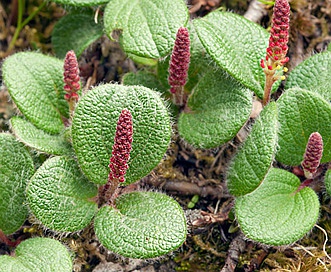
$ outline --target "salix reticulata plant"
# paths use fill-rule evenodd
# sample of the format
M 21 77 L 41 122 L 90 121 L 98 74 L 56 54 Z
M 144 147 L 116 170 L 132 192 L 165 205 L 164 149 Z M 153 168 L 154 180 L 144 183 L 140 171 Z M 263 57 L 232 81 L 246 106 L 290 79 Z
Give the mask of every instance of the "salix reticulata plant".
M 147 175 L 161 160 L 169 144 L 171 132 L 169 113 L 160 96 L 176 102 L 171 109 L 180 138 L 197 148 L 215 148 L 232 140 L 249 119 L 254 100 L 264 104 L 261 113 L 255 120 L 249 135 L 234 157 L 225 175 L 229 191 L 235 198 L 235 214 L 240 227 L 247 237 L 265 244 L 278 245 L 290 244 L 304 236 L 317 222 L 319 211 L 318 195 L 308 186 L 321 174 L 331 160 L 331 105 L 331 84 L 329 80 L 331 52 L 316 54 L 305 60 L 284 77 L 286 71 L 290 8 L 286 0 L 275 0 L 271 32 L 237 14 L 216 10 L 203 17 L 190 21 L 185 3 L 181 0 L 159 0 L 138 1 L 133 11 L 127 0 L 102 1 L 94 0 L 76 1 L 58 0 L 57 3 L 79 6 L 105 5 L 102 19 L 95 25 L 94 14 L 85 11 L 68 13 L 55 26 L 52 38 L 56 54 L 62 58 L 72 49 L 79 56 L 86 47 L 105 32 L 110 39 L 114 39 L 113 30 L 119 33 L 119 42 L 128 57 L 145 66 L 144 70 L 124 75 L 121 85 L 104 84 L 94 88 L 85 95 L 75 99 L 71 112 L 64 97 L 72 94 L 63 83 L 63 60 L 32 52 L 16 54 L 6 59 L 2 67 L 4 82 L 22 115 L 13 117 L 11 123 L 13 135 L 31 149 L 56 156 L 46 160 L 36 171 L 24 145 L 17 148 L 14 136 L 2 135 L 3 139 L 20 150 L 5 155 L 20 154 L 19 158 L 10 157 L 9 161 L 19 161 L 21 175 L 11 175 L 16 164 L 6 164 L 5 171 L 14 181 L 5 183 L 12 192 L 13 182 L 19 182 L 21 189 L 15 193 L 18 205 L 27 202 L 30 210 L 47 228 L 67 232 L 77 231 L 85 227 L 94 219 L 95 231 L 102 244 L 121 255 L 134 257 L 153 257 L 178 247 L 185 239 L 185 218 L 178 204 L 163 194 L 135 192 L 124 194 L 115 186 L 109 191 L 113 183 L 108 183 L 110 172 L 109 165 L 118 119 L 124 108 L 132 114 L 132 148 L 123 186 L 128 185 Z M 165 223 L 161 229 L 151 223 L 143 230 L 136 226 L 135 217 L 144 222 L 168 222 L 168 216 L 173 216 L 176 231 L 171 232 Z M 7 235 L 18 229 L 26 217 L 27 209 L 22 209 L 21 217 L 5 231 L 6 222 L 0 226 Z M 305 176 L 300 179 L 291 172 L 273 166 L 276 161 L 280 165 L 302 169 Z M 281 81 L 286 79 L 282 95 L 276 100 L 273 96 Z M 318 139 L 319 152 L 311 152 L 310 137 Z M 176 241 L 169 244 L 162 250 L 154 245 L 165 241 Z M 133 203 L 140 203 L 146 210 L 136 209 Z M 9 209 L 10 214 L 15 213 L 17 205 Z M 325 180 L 330 180 L 330 171 L 326 171 Z M 122 229 L 138 230 L 126 234 Z M 98 192 L 103 192 L 107 197 L 98 197 Z M 27 185 L 26 199 L 23 191 Z M 118 250 L 119 243 L 124 250 Z M 164 237 L 165 232 L 172 237 Z

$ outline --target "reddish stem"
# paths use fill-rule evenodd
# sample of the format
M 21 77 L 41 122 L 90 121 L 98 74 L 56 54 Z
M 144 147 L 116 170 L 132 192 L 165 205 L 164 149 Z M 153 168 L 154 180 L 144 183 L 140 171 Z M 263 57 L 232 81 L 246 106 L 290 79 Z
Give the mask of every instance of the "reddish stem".
M 7 246 L 11 247 L 15 247 L 22 241 L 19 238 L 15 241 L 14 242 L 9 239 L 3 232 L 4 231 L 0 230 L 0 241 L 1 241 L 7 245 Z
M 307 187 L 309 187 L 309 186 L 313 181 L 313 179 L 306 179 L 305 181 L 300 184 L 298 188 L 295 192 L 296 193 L 300 192 L 301 190 Z

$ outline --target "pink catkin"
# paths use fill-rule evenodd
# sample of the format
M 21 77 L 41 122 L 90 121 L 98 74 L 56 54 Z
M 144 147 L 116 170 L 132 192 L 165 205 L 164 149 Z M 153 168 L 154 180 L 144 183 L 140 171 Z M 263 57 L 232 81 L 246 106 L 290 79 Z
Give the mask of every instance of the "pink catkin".
M 64 73 L 63 75 L 65 84 L 64 89 L 67 93 L 65 94 L 65 98 L 68 102 L 71 98 L 72 99 L 78 100 L 79 97 L 77 91 L 81 90 L 80 89 L 80 85 L 79 81 L 80 81 L 78 64 L 76 56 L 73 50 L 67 52 L 64 63 Z
M 125 181 L 125 175 L 128 168 L 128 162 L 130 158 L 130 154 L 132 147 L 133 133 L 132 116 L 129 110 L 125 109 L 121 112 L 118 122 L 115 135 L 113 148 L 112 151 L 112 155 L 110 159 L 110 165 L 109 163 L 110 172 L 108 178 L 108 183 L 115 179 L 118 179 L 120 183 Z
M 266 59 L 261 61 L 261 67 L 265 69 L 266 65 L 268 69 L 271 70 L 275 69 L 278 65 L 282 66 L 290 60 L 286 56 L 288 49 L 289 30 L 290 12 L 290 8 L 289 4 L 287 0 L 276 0 L 275 2 L 269 41 L 269 45 L 266 51 Z
M 177 89 L 182 87 L 186 84 L 189 65 L 190 59 L 190 43 L 189 34 L 187 28 L 183 27 L 178 29 L 175 42 L 170 61 L 168 82 L 171 87 L 170 92 L 174 94 L 179 90 Z
M 309 137 L 304 156 L 304 158 L 301 164 L 305 173 L 306 178 L 312 178 L 312 175 L 316 172 L 321 160 L 323 152 L 323 142 L 322 137 L 318 132 L 314 132 Z

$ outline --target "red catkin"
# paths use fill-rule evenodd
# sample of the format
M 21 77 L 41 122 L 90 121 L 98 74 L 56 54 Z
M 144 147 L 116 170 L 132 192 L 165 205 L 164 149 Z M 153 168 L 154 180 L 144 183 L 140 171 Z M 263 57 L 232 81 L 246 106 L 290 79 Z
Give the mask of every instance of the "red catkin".
M 317 169 L 320 164 L 320 161 L 322 157 L 323 151 L 323 143 L 322 136 L 317 132 L 315 132 L 310 135 L 308 141 L 304 155 L 304 158 L 301 164 L 303 168 L 305 175 L 308 179 L 312 178 L 314 173 L 316 173 Z
M 267 105 L 270 101 L 271 95 L 271 90 L 274 83 L 278 80 L 283 80 L 286 78 L 281 73 L 287 71 L 287 69 L 283 67 L 285 63 L 289 61 L 289 59 L 286 55 L 288 50 L 288 46 L 287 45 L 289 37 L 290 6 L 289 5 L 288 0 L 276 0 L 274 5 L 270 35 L 269 44 L 266 50 L 266 57 L 260 61 L 260 65 L 264 72 L 266 77 L 263 100 L 263 106 Z
M 119 183 L 125 181 L 125 175 L 128 168 L 128 162 L 130 158 L 130 154 L 132 147 L 133 135 L 133 131 L 132 116 L 129 110 L 123 109 L 119 117 L 117 124 L 114 140 L 114 144 L 112 148 L 112 155 L 110 159 L 109 167 L 110 171 L 108 177 L 107 183 L 99 187 L 98 201 L 99 207 L 107 203 L 113 203 L 116 194 L 115 193 Z
M 287 0 L 276 0 L 273 11 L 272 23 L 271 28 L 269 41 L 269 45 L 266 51 L 266 59 L 261 61 L 261 67 L 270 66 L 274 69 L 279 65 L 282 66 L 289 60 L 286 56 L 288 49 L 288 45 L 287 47 L 289 36 L 290 7 Z
M 172 53 L 170 61 L 168 82 L 171 87 L 170 92 L 174 94 L 180 90 L 186 83 L 187 79 L 187 74 L 189 66 L 190 58 L 190 42 L 188 29 L 184 27 L 180 27 L 177 32 L 175 43 Z
M 64 62 L 64 74 L 63 74 L 65 86 L 64 84 L 64 90 L 66 91 L 65 98 L 68 102 L 72 99 L 76 101 L 78 100 L 79 96 L 77 92 L 80 90 L 80 85 L 79 81 L 80 81 L 78 64 L 76 56 L 73 50 L 67 52 Z
M 120 183 L 125 181 L 125 175 L 128 168 L 128 162 L 130 157 L 130 153 L 132 148 L 133 133 L 132 116 L 129 110 L 125 109 L 121 112 L 118 122 L 115 135 L 113 148 L 112 151 L 112 155 L 110 159 L 110 165 L 109 163 L 110 172 L 108 177 L 108 181 L 110 182 L 115 179 L 118 179 Z

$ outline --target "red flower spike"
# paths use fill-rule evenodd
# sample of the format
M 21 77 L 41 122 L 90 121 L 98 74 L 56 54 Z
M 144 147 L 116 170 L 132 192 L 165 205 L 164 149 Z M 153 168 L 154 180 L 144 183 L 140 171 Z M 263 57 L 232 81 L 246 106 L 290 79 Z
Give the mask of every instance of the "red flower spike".
M 108 182 L 112 182 L 114 179 L 118 179 L 120 183 L 125 181 L 125 175 L 128 168 L 128 164 L 127 164 L 129 160 L 132 147 L 133 133 L 132 118 L 130 111 L 124 108 L 121 113 L 118 121 L 115 135 L 113 148 L 112 151 L 112 155 L 110 159 L 110 165 L 109 163 L 110 172 L 108 178 Z
M 269 41 L 269 45 L 266 51 L 267 53 L 266 58 L 268 61 L 268 66 L 272 66 L 274 70 L 278 65 L 283 65 L 286 61 L 282 61 L 285 59 L 288 49 L 287 45 L 289 36 L 289 24 L 290 8 L 289 4 L 287 0 L 276 0 L 275 2 L 271 28 Z
M 168 82 L 171 87 L 170 92 L 176 96 L 182 97 L 183 87 L 186 83 L 190 59 L 190 43 L 189 34 L 187 28 L 182 27 L 177 30 L 175 44 L 172 53 L 169 66 L 169 73 Z
M 310 179 L 312 178 L 314 173 L 316 173 L 317 169 L 320 164 L 320 161 L 322 157 L 323 151 L 323 142 L 322 137 L 318 132 L 314 132 L 309 137 L 304 156 L 304 158 L 301 164 L 303 168 L 306 178 Z
M 80 85 L 79 81 L 80 81 L 78 64 L 76 56 L 73 50 L 67 52 L 64 62 L 64 82 L 65 84 L 64 89 L 67 93 L 64 98 L 68 101 L 72 99 L 76 101 L 78 100 L 78 96 L 77 91 L 81 90 L 80 89 Z
M 118 120 L 114 140 L 114 144 L 112 148 L 112 154 L 109 165 L 110 170 L 107 183 L 99 187 L 98 200 L 98 204 L 100 208 L 103 205 L 108 203 L 114 206 L 114 200 L 116 197 L 116 191 L 120 182 L 125 182 L 125 175 L 128 168 L 128 162 L 130 158 L 130 154 L 132 147 L 133 133 L 132 116 L 129 110 L 125 109 L 121 113 Z
M 289 60 L 286 56 L 288 49 L 287 45 L 289 37 L 289 24 L 290 8 L 288 0 L 276 0 L 275 2 L 273 15 L 272 20 L 270 35 L 268 48 L 266 50 L 266 55 L 263 69 L 266 76 L 266 81 L 264 90 L 263 105 L 269 104 L 272 86 L 279 79 L 283 80 L 286 78 L 282 74 L 282 72 L 277 72 L 277 70 L 283 71 L 278 67 L 282 67 Z

